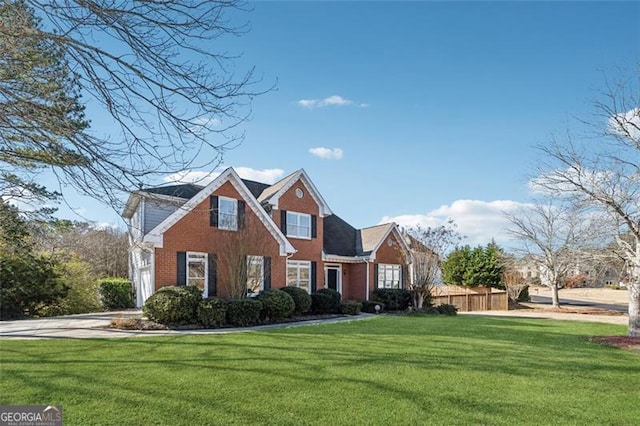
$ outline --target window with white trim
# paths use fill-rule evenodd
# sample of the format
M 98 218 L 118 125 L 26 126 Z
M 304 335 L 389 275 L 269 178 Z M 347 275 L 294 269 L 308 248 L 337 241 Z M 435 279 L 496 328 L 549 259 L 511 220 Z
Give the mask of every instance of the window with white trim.
M 286 219 L 287 231 L 287 236 L 291 237 L 304 238 L 311 238 L 311 215 L 307 214 L 287 211 Z
M 311 261 L 287 261 L 287 281 L 286 285 L 305 289 L 309 293 L 311 289 Z
M 378 288 L 401 288 L 402 280 L 402 266 L 397 264 L 378 264 Z
M 207 253 L 188 252 L 186 259 L 186 284 L 197 287 L 203 291 L 203 295 L 206 295 L 207 291 L 207 278 L 208 270 Z
M 264 258 L 261 256 L 247 256 L 247 295 L 251 297 L 258 295 L 260 291 L 264 290 Z
M 238 226 L 238 213 L 237 200 L 220 196 L 218 199 L 218 225 L 219 229 L 230 230 L 237 230 Z

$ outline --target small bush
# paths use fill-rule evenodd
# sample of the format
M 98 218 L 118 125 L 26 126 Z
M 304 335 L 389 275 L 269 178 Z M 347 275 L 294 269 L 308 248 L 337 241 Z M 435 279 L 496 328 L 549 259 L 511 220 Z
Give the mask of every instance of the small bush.
M 370 301 L 363 301 L 362 303 L 362 307 L 361 311 L 363 312 L 370 313 L 382 313 L 385 309 L 385 304 L 381 302 L 377 301 L 373 301 L 369 300 Z M 375 310 L 375 306 L 380 306 L 380 310 L 378 311 Z
M 373 292 L 373 299 L 384 303 L 387 310 L 390 311 L 395 311 L 406 310 L 410 306 L 412 298 L 411 292 L 406 289 L 388 289 L 375 289 Z
M 295 304 L 295 309 L 294 314 L 299 315 L 303 314 L 307 312 L 311 309 L 311 305 L 312 301 L 311 297 L 307 291 L 301 288 L 297 287 L 285 287 L 280 289 L 290 295 L 293 299 Z
M 293 313 L 295 309 L 295 303 L 293 298 L 288 293 L 278 289 L 270 289 L 261 292 L 256 299 L 262 302 L 262 306 L 261 317 L 266 320 L 271 321 L 276 321 L 290 317 Z
M 150 320 L 163 324 L 184 324 L 196 322 L 196 312 L 199 302 L 202 300 L 200 291 L 192 286 L 181 286 L 179 287 L 165 287 L 161 289 L 148 298 L 143 307 L 143 314 Z M 192 290 L 195 288 L 197 291 Z
M 436 307 L 436 308 L 439 313 L 443 315 L 457 315 L 457 309 L 454 305 L 446 304 L 442 304 Z
M 331 313 L 334 309 L 335 302 L 331 295 L 326 294 L 322 293 L 312 293 L 310 296 L 312 300 L 311 308 L 311 312 L 315 314 L 327 314 Z
M 134 307 L 135 305 L 132 292 L 132 284 L 128 279 L 122 278 L 105 278 L 99 280 L 99 291 L 102 307 L 105 311 L 121 309 L 129 309 Z
M 329 307 L 329 313 L 339 313 L 340 311 L 341 294 L 337 291 L 332 289 L 324 288 L 317 291 L 316 293 L 321 294 L 325 294 L 331 297 L 331 304 Z
M 225 324 L 226 320 L 227 306 L 227 302 L 221 299 L 214 297 L 213 297 L 200 301 L 197 308 L 197 323 L 206 328 L 215 328 L 220 327 Z
M 227 301 L 227 323 L 234 326 L 242 326 L 240 327 L 256 325 L 259 321 L 262 308 L 262 302 L 254 299 L 240 299 L 236 300 L 231 300 Z
M 362 303 L 358 301 L 352 300 L 346 300 L 348 301 L 343 301 L 340 306 L 341 310 L 341 313 L 348 315 L 358 315 L 360 312 L 362 308 Z
M 531 300 L 529 292 L 529 285 L 525 286 L 519 295 L 517 299 L 518 302 L 530 302 Z

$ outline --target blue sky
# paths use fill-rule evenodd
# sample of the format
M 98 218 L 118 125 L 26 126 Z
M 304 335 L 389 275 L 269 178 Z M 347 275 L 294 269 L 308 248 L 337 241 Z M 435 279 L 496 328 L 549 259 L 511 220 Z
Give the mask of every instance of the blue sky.
M 256 2 L 251 11 L 238 17 L 250 21 L 250 31 L 239 38 L 224 39 L 220 49 L 243 54 L 236 64 L 239 71 L 254 65 L 266 88 L 275 82 L 276 89 L 254 99 L 251 120 L 241 125 L 246 134 L 243 144 L 225 154 L 223 166 L 241 167 L 245 177 L 271 181 L 304 167 L 335 213 L 360 228 L 392 219 L 404 225 L 418 222 L 435 226 L 451 216 L 470 244 L 507 241 L 500 212 L 531 200 L 527 184 L 539 154 L 533 146 L 547 142 L 551 136 L 575 125 L 574 117 L 589 118 L 606 78 L 615 78 L 622 72 L 631 73 L 640 62 L 640 2 L 372 2 Z M 70 196 L 69 201 L 87 220 L 122 223 L 115 214 L 92 200 Z M 63 206 L 58 216 L 80 219 Z

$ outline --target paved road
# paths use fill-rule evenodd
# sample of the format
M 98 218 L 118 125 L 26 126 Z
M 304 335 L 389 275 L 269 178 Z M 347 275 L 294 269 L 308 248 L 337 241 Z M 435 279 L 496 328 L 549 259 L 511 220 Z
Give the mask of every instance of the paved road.
M 628 312 L 628 303 L 606 303 L 598 301 L 585 300 L 567 299 L 560 296 L 560 301 L 561 305 L 573 306 L 588 307 L 611 310 L 622 312 Z M 552 301 L 551 297 L 543 296 L 531 295 L 531 302 L 539 304 L 551 305 Z

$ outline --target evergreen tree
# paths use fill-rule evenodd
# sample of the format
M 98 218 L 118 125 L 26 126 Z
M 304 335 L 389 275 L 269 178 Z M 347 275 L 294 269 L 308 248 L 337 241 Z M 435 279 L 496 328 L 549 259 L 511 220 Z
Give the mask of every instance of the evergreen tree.
M 75 76 L 71 71 L 62 51 L 53 41 L 41 38 L 36 34 L 40 24 L 33 12 L 23 1 L 4 1 L 0 6 L 0 86 L 0 195 L 24 201 L 55 198 L 59 195 L 32 181 L 33 175 L 45 167 L 55 167 L 61 169 L 87 166 L 91 161 L 80 149 L 92 140 L 85 131 L 88 126 L 80 100 L 79 89 Z

